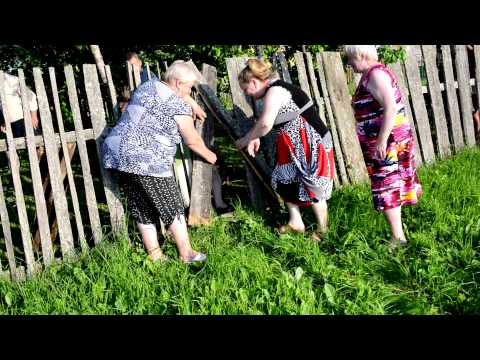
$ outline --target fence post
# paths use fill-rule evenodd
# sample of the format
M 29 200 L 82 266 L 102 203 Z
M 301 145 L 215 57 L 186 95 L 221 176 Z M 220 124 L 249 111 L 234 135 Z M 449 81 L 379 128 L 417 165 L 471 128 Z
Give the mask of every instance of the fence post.
M 16 149 L 10 123 L 10 115 L 7 108 L 4 81 L 4 75 L 3 71 L 0 71 L 0 96 L 5 122 L 9 161 L 12 172 L 12 177 L 14 186 L 16 203 L 22 239 L 23 248 L 25 256 L 25 260 L 27 267 L 27 273 L 30 275 L 34 273 L 35 269 L 35 263 L 32 245 L 32 239 L 29 226 L 26 208 L 20 175 L 20 163 Z M 10 270 L 16 272 L 16 278 L 22 275 L 18 272 L 18 268 Z
M 191 225 L 208 224 L 210 221 L 212 210 L 211 196 L 212 190 L 212 170 L 213 166 L 207 163 L 197 155 L 193 154 L 192 185 L 188 224 Z M 213 123 L 212 114 L 206 109 L 207 117 L 203 123 L 196 121 L 196 128 L 207 147 L 210 147 L 213 139 Z M 197 74 L 200 84 L 204 84 L 208 86 L 213 90 L 216 86 L 216 68 L 203 64 L 204 75 L 200 74 L 194 63 L 190 61 L 190 64 Z M 198 104 L 205 106 L 200 100 Z M 206 78 L 209 79 L 208 83 Z
M 368 176 L 359 141 L 356 134 L 356 122 L 351 105 L 351 97 L 349 93 L 344 69 L 339 52 L 323 52 L 322 54 L 327 87 L 331 102 L 339 138 L 341 142 L 347 172 L 352 183 L 360 183 L 368 180 Z
M 411 45 L 407 47 L 407 56 L 405 62 L 405 66 L 408 84 L 412 100 L 415 117 L 415 124 L 417 125 L 418 135 L 419 138 L 424 161 L 428 163 L 435 161 L 435 156 L 428 115 L 423 94 L 419 68 L 418 50 L 416 45 Z
M 81 164 L 87 204 L 87 208 L 89 215 L 92 232 L 95 244 L 101 243 L 102 237 L 102 232 L 98 209 L 98 207 L 90 169 L 90 165 L 88 155 L 79 105 L 73 70 L 71 65 L 66 65 L 64 69 L 67 85 L 70 106 L 73 117 L 77 142 Z
M 454 147 L 457 152 L 464 148 L 463 134 L 460 115 L 457 94 L 455 87 L 455 81 L 454 77 L 450 45 L 441 45 L 443 67 L 445 83 L 445 89 L 447 97 L 448 112 L 449 112 Z
M 466 145 L 471 146 L 469 147 L 475 146 L 476 143 L 473 122 L 473 110 L 471 89 L 467 54 L 465 45 L 455 45 L 455 61 L 457 76 L 457 80 L 460 98 L 460 103 L 465 141 Z
M 330 129 L 332 133 L 333 142 L 334 148 L 334 155 L 337 161 L 337 166 L 340 177 L 338 180 L 338 186 L 340 186 L 340 183 L 345 185 L 349 184 L 349 181 L 342 151 L 342 147 L 339 139 L 336 124 L 333 113 L 331 103 L 328 92 L 325 74 L 323 60 L 321 53 L 317 53 L 317 57 L 318 70 L 319 78 L 326 110 L 328 121 L 326 122 Z
M 90 111 L 93 130 L 96 142 L 97 153 L 100 164 L 100 168 L 108 207 L 113 231 L 118 232 L 123 230 L 124 220 L 124 213 L 117 182 L 113 178 L 111 172 L 103 168 L 102 159 L 103 159 L 102 150 L 102 145 L 107 134 L 106 121 L 99 81 L 94 64 L 84 64 L 83 69 L 85 80 L 85 87 Z
M 85 237 L 84 229 L 80 211 L 80 207 L 75 183 L 71 165 L 71 159 L 69 145 L 75 150 L 76 146 L 76 143 L 67 144 L 65 137 L 64 127 L 62 114 L 60 108 L 60 104 L 57 87 L 56 77 L 54 67 L 49 68 L 50 79 L 54 101 L 55 108 L 61 144 L 64 156 L 66 170 L 74 211 L 79 241 L 82 251 L 86 251 L 88 247 Z M 110 70 L 107 67 L 107 79 Z
M 252 105 L 245 96 L 238 83 L 237 77 L 240 72 L 245 66 L 247 60 L 246 56 L 241 58 L 226 58 L 227 69 L 230 85 L 230 89 L 234 106 L 234 113 L 237 120 L 242 137 L 248 132 L 254 124 L 253 119 L 254 112 L 253 111 Z M 256 210 L 261 213 L 266 209 L 266 202 L 262 195 L 261 188 L 261 184 L 254 175 L 254 170 L 247 165 L 246 168 L 246 175 L 251 203 Z
M 448 135 L 448 131 L 442 96 L 440 87 L 439 74 L 436 62 L 437 53 L 435 45 L 422 45 L 422 49 L 424 58 L 426 73 L 428 81 L 428 85 L 435 124 L 438 156 L 443 159 L 450 155 L 450 144 Z
M 64 257 L 71 255 L 74 249 L 73 238 L 70 221 L 68 207 L 63 181 L 60 181 L 60 163 L 58 149 L 55 143 L 53 126 L 50 109 L 40 68 L 36 67 L 33 71 L 39 105 L 39 108 L 42 121 L 42 127 L 44 138 L 46 155 L 48 166 L 56 215 L 58 222 L 59 235 L 62 253 Z M 44 197 L 43 190 L 41 196 Z M 63 155 L 68 156 L 68 154 Z

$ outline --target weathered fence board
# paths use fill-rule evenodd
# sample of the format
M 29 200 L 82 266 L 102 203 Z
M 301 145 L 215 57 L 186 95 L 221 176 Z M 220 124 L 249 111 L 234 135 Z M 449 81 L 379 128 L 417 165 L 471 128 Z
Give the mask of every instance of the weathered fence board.
M 35 263 L 31 240 L 31 234 L 29 226 L 26 208 L 20 174 L 20 164 L 18 156 L 13 143 L 13 135 L 10 124 L 10 115 L 8 112 L 6 104 L 4 80 L 4 73 L 0 70 L 0 97 L 5 121 L 6 133 L 8 148 L 8 157 L 12 174 L 12 178 L 15 192 L 16 205 L 18 214 L 26 265 L 27 265 L 27 273 L 30 275 L 34 273 L 35 269 Z
M 191 201 L 189 212 L 189 217 L 188 221 L 189 225 L 209 224 L 212 212 L 211 196 L 212 190 L 212 165 L 207 163 L 197 155 L 193 154 L 192 184 Z M 213 116 L 207 109 L 206 109 L 207 117 L 202 124 L 199 120 L 196 123 L 196 129 L 202 138 L 207 147 L 212 143 L 213 135 Z M 204 84 L 210 87 L 215 94 L 217 81 L 215 68 L 203 63 L 203 73 L 202 75 L 191 61 L 192 66 L 195 70 L 200 84 Z M 206 106 L 200 101 L 197 102 L 203 108 Z
M 16 280 L 16 263 L 11 231 L 9 217 L 7 208 L 4 194 L 2 181 L 0 175 L 0 218 L 2 225 L 3 234 L 4 236 L 8 262 L 12 281 L 13 280 Z
M 442 45 L 441 48 L 442 53 L 443 73 L 444 74 L 446 91 L 448 111 L 450 119 L 450 125 L 452 133 L 453 144 L 456 151 L 460 151 L 464 146 L 463 133 L 456 90 L 454 84 L 455 83 L 453 69 L 450 45 Z
M 177 144 L 177 151 L 173 165 L 174 172 L 175 178 L 180 189 L 181 194 L 183 199 L 184 207 L 187 208 L 190 206 L 190 197 L 191 187 L 190 180 L 188 175 L 188 171 L 187 162 L 190 160 L 185 157 L 184 147 L 183 149 L 183 143 Z
M 132 66 L 133 70 L 134 79 L 134 83 L 135 89 L 139 87 L 141 84 L 140 68 L 139 70 L 136 66 Z
M 298 73 L 298 78 L 301 89 L 311 98 L 312 98 L 312 93 L 309 85 L 308 78 L 305 66 L 304 58 L 304 54 L 301 52 L 295 52 L 294 57 Z
M 60 180 L 60 161 L 58 151 L 53 139 L 54 133 L 50 109 L 40 68 L 36 67 L 33 71 L 40 114 L 42 121 L 42 128 L 44 137 L 46 156 L 48 164 L 48 171 L 49 171 L 56 216 L 58 222 L 58 226 L 62 255 L 65 257 L 71 254 L 74 248 L 73 237 L 69 215 L 67 200 L 63 184 Z M 51 244 L 49 237 L 48 242 Z
M 146 67 L 148 80 L 151 80 L 151 76 L 149 64 L 147 63 L 146 62 Z
M 474 146 L 476 143 L 473 122 L 473 109 L 471 87 L 469 83 L 470 77 L 469 72 L 468 59 L 465 45 L 455 45 L 455 60 L 457 80 L 459 86 L 460 104 L 465 142 L 469 146 Z
M 323 52 L 322 55 L 328 90 L 337 127 L 339 137 L 341 141 L 346 168 L 350 179 L 352 183 L 360 183 L 368 180 L 368 175 L 358 139 L 356 133 L 356 124 L 351 104 L 351 97 L 348 90 L 344 69 L 339 53 L 335 52 Z
M 107 82 L 109 91 L 109 94 L 114 114 L 114 120 L 117 120 L 120 114 L 120 112 L 117 106 L 117 96 L 116 92 L 111 73 L 110 66 L 106 64 L 105 69 L 105 70 L 107 78 Z
M 127 77 L 129 85 L 130 92 L 133 92 L 135 88 L 133 76 L 133 67 L 127 60 L 126 65 L 127 73 Z
M 238 81 L 238 75 L 246 65 L 247 57 L 242 57 L 240 58 L 227 58 L 226 61 L 228 77 L 229 77 L 230 89 L 234 106 L 234 113 L 238 123 L 237 129 L 241 131 L 240 136 L 245 135 L 251 128 L 254 124 L 253 119 L 254 113 L 252 105 L 250 101 L 243 92 Z M 254 175 L 252 167 L 246 166 L 246 174 L 250 197 L 250 199 L 254 208 L 261 212 L 265 209 L 266 204 L 261 192 L 261 184 Z
M 230 89 L 234 105 L 234 113 L 237 117 L 237 112 L 241 111 L 243 115 L 247 118 L 251 118 L 254 114 L 252 103 L 249 98 L 247 98 L 241 88 L 239 83 L 237 79 L 239 74 L 243 69 L 246 65 L 248 58 L 244 57 L 237 58 L 227 58 L 226 61 L 228 77 L 229 77 Z M 246 128 L 243 130 L 246 132 L 250 129 Z
M 72 112 L 77 140 L 77 144 L 81 163 L 87 206 L 94 242 L 96 245 L 102 240 L 102 231 L 93 181 L 91 174 L 89 161 L 85 138 L 84 139 L 83 127 L 78 100 L 77 91 L 72 66 L 68 65 L 64 67 L 68 91 L 70 106 Z
M 325 122 L 325 116 L 324 101 L 320 94 L 318 86 L 317 80 L 314 69 L 313 59 L 311 53 L 307 52 L 306 54 L 307 70 L 308 76 L 313 94 L 313 98 L 316 103 L 318 111 L 318 115 L 320 116 L 321 120 Z
M 421 86 L 422 87 L 418 64 L 416 45 L 407 46 L 407 56 L 405 62 L 405 68 L 411 96 L 419 138 L 424 161 L 429 164 L 435 160 L 435 156 L 429 121 L 424 98 Z
M 79 240 L 82 251 L 86 251 L 88 247 L 85 237 L 85 234 L 83 224 L 81 217 L 79 201 L 70 160 L 76 147 L 76 143 L 72 143 L 67 145 L 67 141 L 65 135 L 62 112 L 61 112 L 57 86 L 55 71 L 53 67 L 49 67 L 49 72 L 56 115 L 60 138 L 61 143 L 64 156 L 65 167 L 73 206 Z M 107 81 L 111 82 L 111 75 L 109 66 L 106 66 Z M 62 184 L 64 175 L 62 170 Z
M 314 69 L 313 61 L 311 53 L 307 52 L 306 54 L 307 62 L 307 69 L 311 87 L 313 91 L 315 103 L 317 104 L 318 114 L 321 120 L 326 124 L 327 124 L 325 113 L 324 105 L 324 101 L 320 94 Z M 335 188 L 339 188 L 339 182 L 337 168 L 335 165 L 334 170 L 334 184 Z
M 317 53 L 316 59 L 317 59 L 319 79 L 324 101 L 326 109 L 326 123 L 330 130 L 332 134 L 334 149 L 334 155 L 336 159 L 337 165 L 335 168 L 340 176 L 338 179 L 338 185 L 343 184 L 349 184 L 349 180 L 347 174 L 343 156 L 341 144 L 338 135 L 337 128 L 332 109 L 330 99 L 328 93 L 326 79 L 324 69 L 323 59 L 321 53 Z
M 402 96 L 402 100 L 406 110 L 406 114 L 410 122 L 415 144 L 415 157 L 416 165 L 421 165 L 423 162 L 420 146 L 417 135 L 417 130 L 415 124 L 409 99 L 410 94 L 407 85 L 403 69 L 402 70 L 403 66 L 400 63 L 388 64 L 388 67 L 392 70 L 396 77 L 400 90 Z
M 26 149 L 26 143 L 25 138 L 13 138 L 13 146 L 17 149 Z M 64 138 L 67 143 L 76 143 L 76 131 L 69 131 L 71 132 L 66 132 Z M 90 140 L 94 139 L 93 130 L 91 129 L 82 129 L 83 136 L 85 140 Z M 34 138 L 34 143 L 36 147 L 40 147 L 44 146 L 44 140 L 42 135 L 35 135 Z M 8 150 L 7 141 L 3 139 L 0 142 L 0 153 Z M 55 144 L 59 149 L 62 146 L 59 134 L 55 134 L 54 138 Z
M 53 194 L 51 190 L 47 193 L 47 188 L 50 183 L 50 178 L 48 174 L 43 184 L 43 189 L 46 196 L 48 195 L 47 202 L 46 201 L 48 218 L 50 219 L 54 208 L 54 198 Z M 50 225 L 51 241 L 54 242 L 58 234 L 58 225 L 57 218 L 54 218 L 51 227 Z M 60 165 L 60 169 L 61 173 L 60 178 L 60 182 L 63 184 L 66 174 L 66 170 L 65 157 L 62 158 Z M 35 234 L 33 241 L 34 250 L 38 252 L 40 241 L 39 230 Z M 76 143 L 69 143 L 68 146 L 68 156 L 70 159 L 73 155 L 76 148 Z M 64 189 L 67 191 L 68 187 Z
M 476 101 L 477 99 L 476 105 L 476 109 L 480 111 L 480 45 L 474 45 L 474 49 L 475 67 L 475 76 L 476 94 L 477 94 Z
M 448 134 L 448 130 L 441 91 L 440 89 L 439 72 L 436 63 L 437 52 L 435 45 L 422 45 L 422 49 L 423 53 L 428 84 L 429 91 L 431 100 L 431 104 L 434 116 L 438 154 L 442 160 L 450 155 L 450 144 Z
M 100 169 L 108 208 L 113 231 L 118 232 L 123 230 L 124 220 L 124 213 L 120 193 L 117 182 L 113 180 L 111 172 L 105 169 L 102 164 L 102 145 L 107 134 L 105 111 L 103 107 L 102 97 L 98 75 L 94 64 L 84 64 L 83 69 L 85 81 L 85 86 L 92 124 L 93 130 L 96 140 L 97 155 L 100 163 Z
M 24 123 L 29 160 L 35 201 L 35 206 L 37 214 L 38 226 L 40 234 L 40 240 L 42 248 L 42 253 L 45 266 L 46 265 L 50 264 L 53 259 L 53 252 L 50 237 L 50 232 L 46 204 L 44 194 L 37 150 L 33 138 L 34 134 L 26 85 L 25 82 L 23 70 L 19 69 L 18 73 L 24 117 Z M 41 113 L 43 103 L 42 103 L 37 89 L 37 96 L 38 106 Z M 44 139 L 47 140 L 47 139 L 44 131 Z M 42 117 L 42 124 L 43 122 L 43 115 Z
M 292 83 L 291 77 L 289 72 L 287 63 L 283 52 L 276 52 L 273 56 L 273 62 L 276 69 L 282 80 L 288 83 Z

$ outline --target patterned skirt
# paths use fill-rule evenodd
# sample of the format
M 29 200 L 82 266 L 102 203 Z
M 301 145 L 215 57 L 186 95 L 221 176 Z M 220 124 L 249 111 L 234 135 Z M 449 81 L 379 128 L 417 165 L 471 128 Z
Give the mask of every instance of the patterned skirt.
M 173 177 L 158 177 L 137 175 L 130 173 L 120 172 L 120 183 L 122 188 L 126 195 L 128 208 L 132 216 L 137 223 L 144 224 L 159 224 L 160 219 L 168 229 L 176 217 L 178 218 L 184 214 L 184 210 L 182 198 L 177 185 Z
M 378 136 L 383 121 L 383 117 L 368 120 L 357 123 L 357 133 L 360 143 L 368 173 L 371 181 L 371 187 L 373 198 L 374 208 L 378 211 L 382 211 L 398 207 L 404 205 L 416 204 L 422 192 L 422 188 L 419 181 L 416 171 L 415 160 L 415 145 L 412 130 L 409 122 L 404 113 L 400 112 L 395 116 L 393 129 L 387 141 L 387 154 L 385 160 L 378 160 L 375 156 L 375 149 Z
M 272 174 L 272 186 L 279 195 L 287 202 L 302 206 L 308 206 L 319 201 L 327 200 L 331 197 L 334 173 L 334 157 L 332 139 L 329 131 L 323 137 L 309 125 L 303 117 L 299 117 L 289 122 L 281 128 L 276 138 L 276 164 Z

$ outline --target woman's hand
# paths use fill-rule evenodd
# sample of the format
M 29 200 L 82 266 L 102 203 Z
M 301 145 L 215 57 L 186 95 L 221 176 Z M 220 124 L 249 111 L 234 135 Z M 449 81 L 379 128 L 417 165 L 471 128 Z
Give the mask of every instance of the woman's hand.
M 255 157 L 255 153 L 257 153 L 259 149 L 260 145 L 260 139 L 258 138 L 254 139 L 250 139 L 250 137 L 247 133 L 247 135 L 240 139 L 236 141 L 235 145 L 240 149 L 247 148 L 247 151 L 250 156 Z
M 198 104 L 194 102 L 194 103 L 191 104 L 192 111 L 192 115 L 194 122 L 198 117 L 198 121 L 199 120 L 203 123 L 206 117 L 207 116 L 205 112 Z
M 255 157 L 255 155 L 259 150 L 260 144 L 260 140 L 261 139 L 257 138 L 250 141 L 247 146 L 247 151 L 250 156 Z
M 205 158 L 206 161 L 213 165 L 216 163 L 217 159 L 217 155 L 214 153 L 210 151 L 210 152 L 206 154 L 204 158 Z
M 381 161 L 385 160 L 387 153 L 387 141 L 380 138 L 378 138 L 375 149 L 375 154 L 378 160 Z
M 239 139 L 235 142 L 236 147 L 240 149 L 247 147 L 251 140 L 248 134 L 243 137 Z

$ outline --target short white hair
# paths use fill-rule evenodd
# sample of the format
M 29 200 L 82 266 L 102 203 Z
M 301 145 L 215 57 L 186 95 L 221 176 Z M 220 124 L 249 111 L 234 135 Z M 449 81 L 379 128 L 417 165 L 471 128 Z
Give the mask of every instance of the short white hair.
M 345 45 L 345 51 L 347 55 L 348 56 L 359 57 L 363 56 L 370 60 L 373 60 L 378 61 L 378 55 L 377 50 L 375 45 Z
M 173 80 L 179 80 L 185 82 L 198 81 L 197 75 L 192 68 L 188 63 L 182 60 L 175 61 L 169 66 L 164 75 L 164 79 L 167 83 Z

